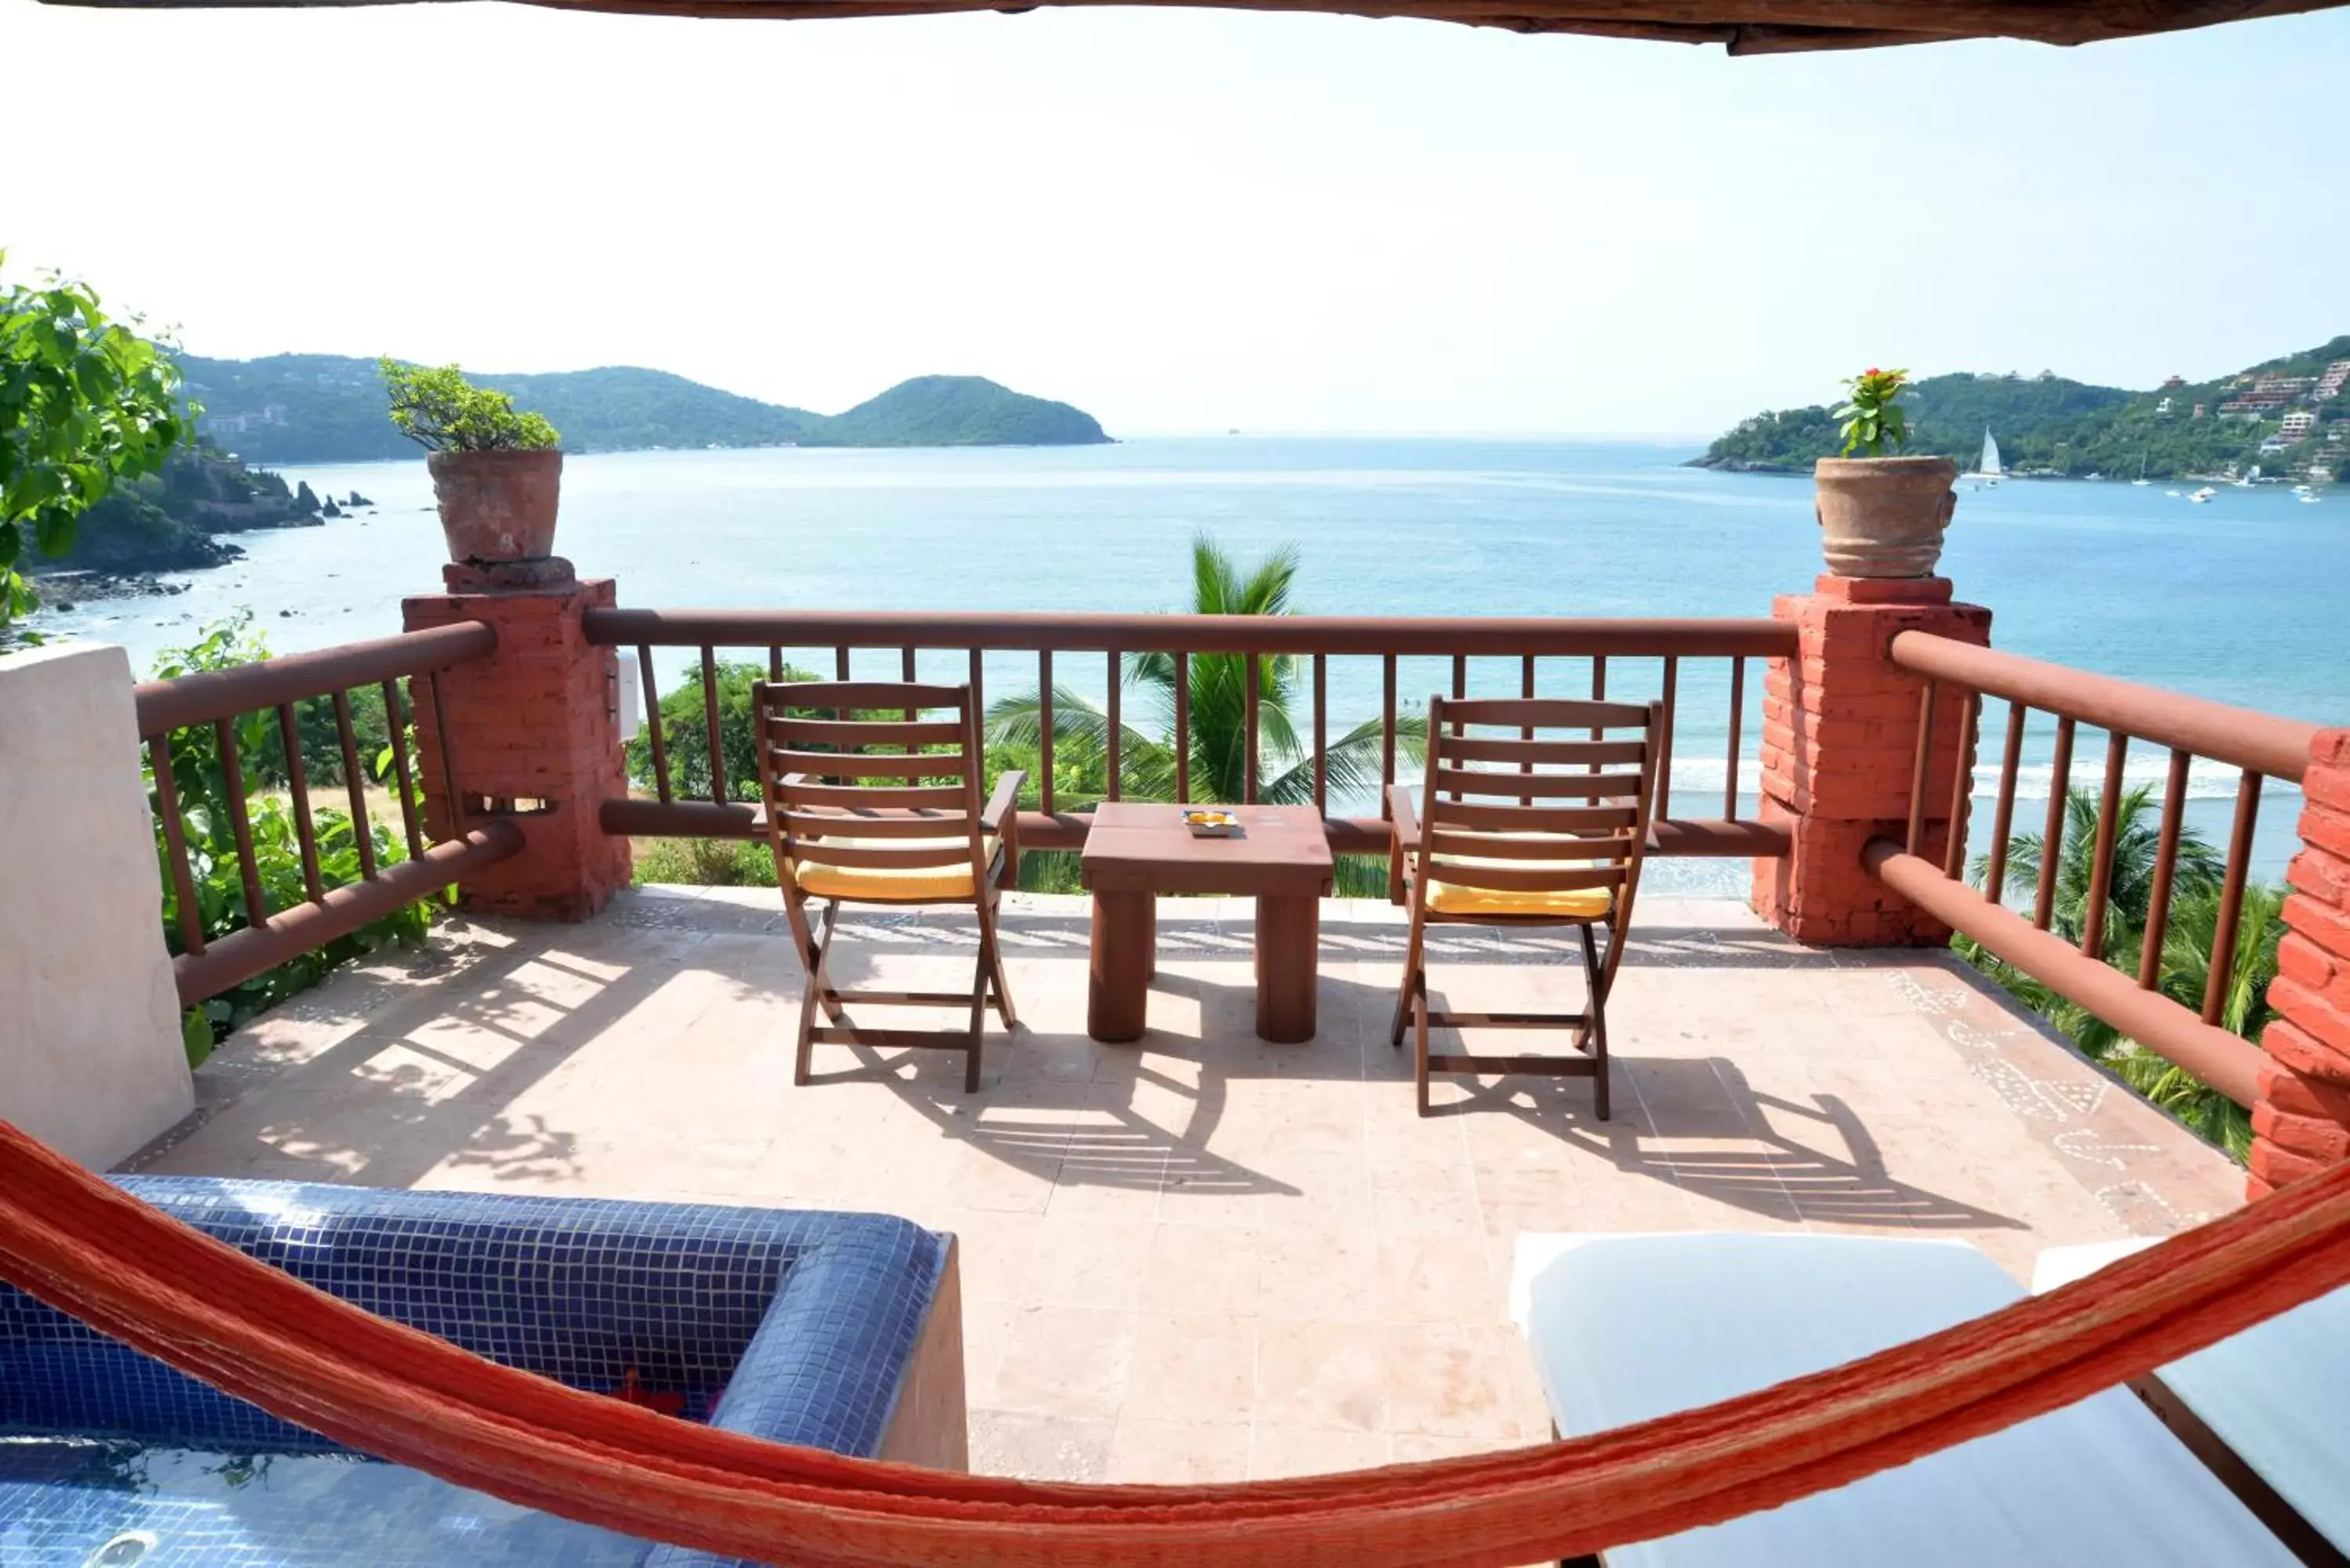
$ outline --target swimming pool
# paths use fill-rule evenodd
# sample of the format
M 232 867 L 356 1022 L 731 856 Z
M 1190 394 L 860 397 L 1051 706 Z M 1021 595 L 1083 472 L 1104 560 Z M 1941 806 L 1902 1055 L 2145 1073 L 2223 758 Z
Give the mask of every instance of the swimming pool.
M 123 1179 L 126 1190 L 334 1294 L 507 1365 L 694 1420 L 840 1452 L 957 1464 L 962 1450 L 959 1334 L 951 1239 L 885 1216 L 447 1193 L 161 1177 Z M 13 1568 L 330 1568 L 481 1564 L 487 1568 L 707 1568 L 718 1560 L 578 1525 L 360 1456 L 175 1372 L 12 1289 L 0 1285 L 0 1563 Z

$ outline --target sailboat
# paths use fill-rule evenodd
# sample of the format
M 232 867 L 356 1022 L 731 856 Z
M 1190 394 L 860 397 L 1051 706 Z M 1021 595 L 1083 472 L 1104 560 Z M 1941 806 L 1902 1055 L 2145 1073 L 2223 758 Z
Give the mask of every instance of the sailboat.
M 2133 486 L 2143 487 L 2151 484 L 2146 474 L 2149 452 L 2142 450 L 2140 474 L 2131 482 Z
M 2003 475 L 1999 450 L 1990 428 L 1986 426 L 1982 448 L 1977 470 L 1965 477 L 1995 485 Z

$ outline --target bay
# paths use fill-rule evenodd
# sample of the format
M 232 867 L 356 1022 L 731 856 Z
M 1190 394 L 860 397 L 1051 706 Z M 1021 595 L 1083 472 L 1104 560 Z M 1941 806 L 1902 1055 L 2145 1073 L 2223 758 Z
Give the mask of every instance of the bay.
M 1202 532 L 1244 560 L 1284 544 L 1299 549 L 1298 611 L 1353 615 L 1751 616 L 1769 614 L 1773 594 L 1804 591 L 1820 567 L 1808 481 L 1689 469 L 1690 445 L 1526 439 L 1234 436 L 1141 439 L 1090 449 L 661 451 L 568 458 L 558 547 L 588 576 L 614 576 L 623 606 L 1176 611 L 1188 604 L 1191 539 Z M 2303 506 L 2280 487 L 2223 489 L 2211 505 L 2190 505 L 2168 485 L 2016 481 L 1961 493 L 1943 566 L 1962 597 L 1992 607 L 1994 644 L 2012 651 L 2294 717 L 2338 719 L 2350 688 L 2350 552 L 2342 548 L 2350 498 Z M 43 618 L 49 629 L 122 643 L 140 671 L 209 620 L 246 608 L 281 653 L 397 631 L 402 595 L 435 592 L 442 551 L 423 462 L 288 467 L 324 495 L 362 492 L 377 507 L 318 528 L 241 536 L 246 559 L 187 579 L 180 596 L 105 601 Z M 1718 815 L 1727 774 L 1728 667 L 1709 659 L 1679 670 L 1674 810 Z M 1378 711 L 1378 660 L 1332 660 L 1333 732 Z M 2254 874 L 2277 877 L 2293 846 L 2293 792 L 2271 784 L 2262 805 Z M 2195 825 L 2223 843 L 2237 775 L 2206 763 L 2193 775 Z M 1741 795 L 1751 811 L 1762 680 L 1748 667 Z M 1662 683 L 1657 660 L 1611 660 L 1610 695 L 1645 697 Z M 2022 800 L 2045 800 L 2050 721 L 2028 732 Z M 1660 866 L 1669 886 L 1730 891 L 1742 867 Z M 986 669 L 991 696 L 1034 686 L 1034 659 L 998 655 Z M 1414 701 L 1450 685 L 1445 660 L 1406 660 L 1400 690 Z M 1474 660 L 1470 689 L 1496 695 L 1518 690 L 1515 659 Z M 1097 696 L 1107 679 L 1097 659 L 1063 655 L 1055 680 Z M 1586 666 L 1545 660 L 1544 691 L 1586 691 Z M 2159 781 L 2165 756 L 2141 742 L 2127 759 L 2131 781 Z M 2094 784 L 2102 752 L 2085 736 L 2072 776 Z M 925 675 L 960 675 L 959 656 L 926 657 Z M 894 672 L 896 655 L 876 652 L 859 672 Z M 664 684 L 685 667 L 681 653 L 660 661 Z

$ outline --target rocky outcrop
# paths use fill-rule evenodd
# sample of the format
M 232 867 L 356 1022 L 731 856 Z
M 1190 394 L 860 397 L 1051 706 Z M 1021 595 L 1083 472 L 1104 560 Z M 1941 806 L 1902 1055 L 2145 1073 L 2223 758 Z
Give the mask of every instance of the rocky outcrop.
M 74 579 L 68 590 L 52 585 L 49 597 L 98 598 L 155 573 L 202 569 L 237 559 L 244 552 L 215 535 L 318 524 L 319 503 L 306 483 L 294 492 L 275 473 L 251 470 L 232 457 L 211 451 L 182 452 L 173 454 L 161 473 L 120 489 L 86 511 L 78 522 L 73 547 L 62 556 L 34 556 L 24 564 L 36 576 Z

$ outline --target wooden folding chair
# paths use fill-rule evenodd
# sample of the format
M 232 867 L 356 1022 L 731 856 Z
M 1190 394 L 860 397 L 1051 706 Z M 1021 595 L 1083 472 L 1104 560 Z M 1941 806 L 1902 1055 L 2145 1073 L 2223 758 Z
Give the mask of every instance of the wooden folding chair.
M 757 682 L 754 689 L 762 789 L 780 889 L 806 974 L 797 1040 L 795 1084 L 807 1084 L 816 1043 L 954 1049 L 965 1052 L 965 1092 L 978 1088 L 986 1009 L 994 1006 L 1008 1031 L 1017 1026 L 997 939 L 996 910 L 1001 888 L 1017 877 L 1016 800 L 1025 774 L 1006 772 L 983 806 L 983 753 L 969 688 L 910 682 Z M 980 938 L 970 992 L 842 992 L 832 985 L 826 968 L 840 907 L 847 902 L 900 907 L 972 905 Z M 895 1006 L 970 1006 L 968 1029 L 940 1031 L 868 1028 L 850 1022 L 845 1003 Z M 809 899 L 824 899 L 820 929 L 811 929 Z
M 1391 1043 L 1400 1047 L 1407 1023 L 1414 1029 L 1419 1110 L 1428 1115 L 1430 1072 L 1593 1077 L 1596 1116 L 1610 1117 L 1605 1003 L 1620 958 L 1648 838 L 1663 723 L 1662 705 L 1535 699 L 1448 700 L 1439 695 L 1429 701 L 1425 785 L 1416 804 L 1409 785 L 1390 785 L 1398 873 L 1409 914 L 1406 964 L 1391 1030 Z M 1574 1013 L 1431 1012 L 1428 996 L 1424 931 L 1432 923 L 1510 927 L 1576 927 L 1588 994 L 1585 1012 Z M 1569 1027 L 1578 1056 L 1431 1054 L 1431 1027 Z M 1576 739 L 1541 739 L 1544 730 L 1580 732 Z M 1596 948 L 1595 930 L 1607 931 L 1605 957 Z M 1505 729 L 1507 735 L 1479 735 L 1473 730 Z

